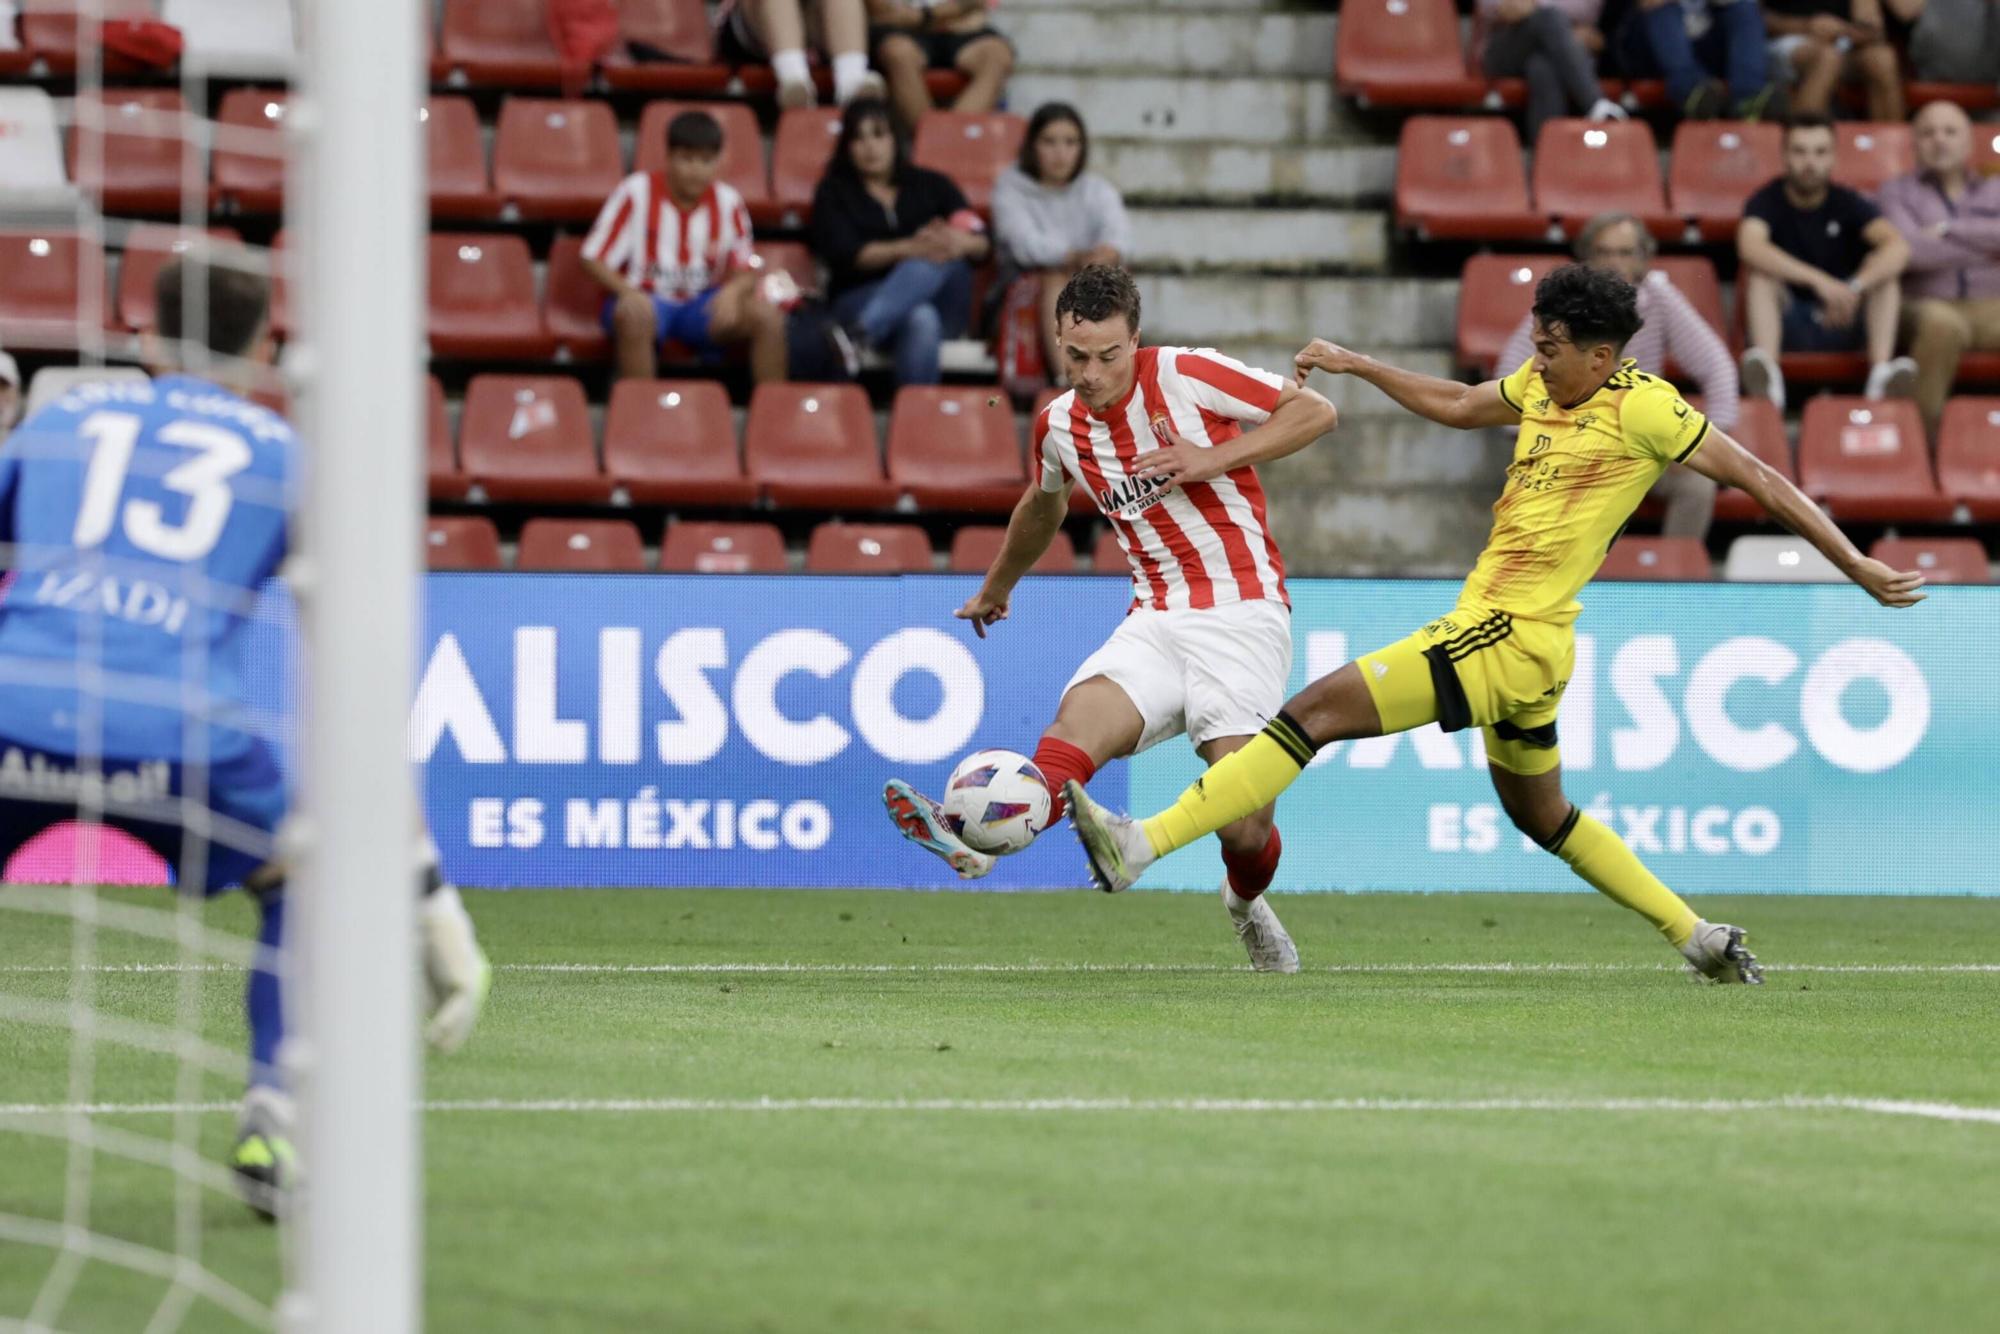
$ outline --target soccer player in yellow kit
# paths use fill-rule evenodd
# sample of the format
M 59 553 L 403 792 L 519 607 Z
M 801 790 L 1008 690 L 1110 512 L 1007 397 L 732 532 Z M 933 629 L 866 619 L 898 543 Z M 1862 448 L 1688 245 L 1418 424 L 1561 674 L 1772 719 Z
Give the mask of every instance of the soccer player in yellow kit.
M 1762 974 L 1738 927 L 1705 921 L 1645 867 L 1617 835 L 1568 801 L 1561 784 L 1556 719 L 1573 663 L 1577 597 L 1644 496 L 1665 469 L 1676 462 L 1749 494 L 1774 518 L 1807 539 L 1884 607 L 1908 607 L 1922 600 L 1922 577 L 1864 556 L 1796 487 L 1712 425 L 1668 383 L 1619 358 L 1639 324 L 1633 288 L 1614 274 L 1572 264 L 1552 272 L 1536 289 L 1533 358 L 1504 379 L 1472 386 L 1401 370 L 1317 339 L 1295 358 L 1301 381 L 1314 368 L 1364 379 L 1416 414 L 1463 430 L 1519 423 L 1519 434 L 1487 545 L 1452 610 L 1410 635 L 1310 683 L 1246 746 L 1216 763 L 1169 808 L 1143 821 L 1112 813 L 1070 784 L 1070 813 L 1099 887 L 1113 893 L 1131 886 L 1154 861 L 1270 803 L 1297 778 L 1319 748 L 1336 741 L 1395 733 L 1436 721 L 1446 732 L 1481 726 L 1495 791 L 1513 823 L 1605 895 L 1649 920 L 1700 975 L 1720 982 L 1759 983 Z

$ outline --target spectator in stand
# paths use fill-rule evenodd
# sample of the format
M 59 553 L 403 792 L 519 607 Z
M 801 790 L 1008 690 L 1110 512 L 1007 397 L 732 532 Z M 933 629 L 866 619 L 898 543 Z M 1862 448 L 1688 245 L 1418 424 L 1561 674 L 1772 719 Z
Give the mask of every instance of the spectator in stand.
M 23 391 L 20 371 L 14 358 L 4 351 L 0 351 L 0 439 L 21 419 L 23 405 Z
M 1486 75 L 1496 78 L 1525 78 L 1527 86 L 1526 126 L 1528 142 L 1534 144 L 1545 121 L 1562 116 L 1585 115 L 1594 120 L 1623 119 L 1626 114 L 1618 104 L 1603 97 L 1595 65 L 1604 48 L 1604 36 L 1598 26 L 1603 0 L 1479 0 L 1479 13 L 1485 25 L 1481 64 Z
M 886 75 L 894 108 L 904 125 L 911 128 L 934 105 L 925 81 L 926 70 L 959 70 L 970 80 L 953 104 L 953 109 L 984 112 L 996 107 L 1014 64 L 1013 44 L 990 23 L 987 0 L 867 0 L 871 46 L 876 67 Z
M 1780 80 L 1793 79 L 1789 105 L 1795 114 L 1832 115 L 1835 89 L 1843 82 L 1860 83 L 1865 90 L 1872 122 L 1902 121 L 1905 111 L 1898 54 L 1886 38 L 1881 0 L 1764 0 L 1765 21 L 1770 37 L 1770 61 Z
M 1120 266 L 1131 245 L 1131 225 L 1118 189 L 1103 176 L 1087 173 L 1088 135 L 1078 111 L 1067 103 L 1049 102 L 1036 109 L 1026 131 L 1018 164 L 1000 174 L 993 191 L 994 238 L 1001 254 L 1003 284 L 1022 274 L 1039 273 L 1039 321 L 1046 366 L 1052 373 L 1061 365 L 1055 329 L 1055 304 L 1061 291 L 1074 271 L 1089 265 Z
M 1664 272 L 1648 270 L 1656 244 L 1638 218 L 1613 211 L 1593 217 L 1576 240 L 1576 255 L 1583 263 L 1618 274 L 1637 289 L 1637 308 L 1643 324 L 1621 352 L 1644 372 L 1665 376 L 1669 360 L 1676 364 L 1685 377 L 1701 386 L 1707 419 L 1720 430 L 1733 431 L 1739 414 L 1737 369 L 1719 332 L 1706 322 Z M 1717 484 L 1690 468 L 1674 466 L 1663 474 L 1650 494 L 1666 504 L 1663 534 L 1706 539 L 1713 513 Z M 1527 315 L 1509 338 L 1494 369 L 1496 379 L 1518 368 L 1533 355 L 1533 315 Z
M 1780 114 L 1781 92 L 1773 85 L 1768 66 L 1766 33 L 1757 0 L 1640 0 L 1621 27 L 1617 39 L 1618 62 L 1630 78 L 1665 78 L 1670 100 L 1689 119 L 1708 119 L 1728 113 L 1743 119 L 1769 118 Z
M 748 211 L 738 191 L 715 178 L 723 141 L 719 123 L 705 111 L 688 111 L 674 117 L 667 128 L 668 166 L 664 173 L 635 172 L 624 179 L 604 204 L 582 247 L 582 268 L 607 292 L 601 317 L 614 342 L 617 375 L 628 378 L 654 378 L 659 346 L 673 340 L 686 346 L 705 362 L 720 361 L 725 345 L 747 344 L 753 377 L 759 382 L 784 380 L 788 369 L 784 313 L 764 299 Z
M 1907 49 L 1917 79 L 1925 81 L 1992 85 L 2000 80 L 2000 8 L 1991 0 L 1881 0 L 1892 16 L 1902 24 L 1910 25 Z
M 1830 119 L 1802 114 L 1788 122 L 1784 140 L 1785 173 L 1750 196 L 1737 234 L 1741 292 L 1750 347 L 1743 357 L 1742 378 L 1745 394 L 1770 397 L 1782 410 L 1786 393 L 1777 360 L 1782 352 L 1867 352 L 1871 365 L 1866 387 L 1867 397 L 1907 396 L 1913 388 L 1916 368 L 1910 358 L 1893 356 L 1900 312 L 1899 276 L 1909 260 L 1909 248 L 1897 230 L 1863 195 L 1831 181 L 1835 139 Z
M 1969 169 L 1973 128 L 1965 112 L 1953 103 L 1938 101 L 1921 108 L 1914 123 L 1919 171 L 1886 183 L 1879 194 L 1882 212 L 1909 245 L 1910 259 L 1903 277 L 1903 332 L 1916 367 L 1915 397 L 1932 440 L 1964 351 L 2000 349 L 2000 178 L 1974 175 Z
M 808 26 L 829 58 L 836 104 L 843 106 L 860 96 L 883 97 L 885 90 L 881 77 L 868 68 L 866 0 L 725 0 L 716 17 L 718 51 L 722 59 L 733 64 L 769 64 L 777 81 L 777 100 L 782 109 L 813 106 L 817 96 L 806 51 Z
M 834 318 L 859 350 L 892 348 L 898 384 L 933 384 L 939 382 L 941 341 L 964 333 L 970 317 L 971 265 L 988 257 L 992 247 L 983 225 L 949 177 L 911 164 L 886 102 L 864 98 L 848 105 L 836 150 L 816 191 L 812 217 L 812 249 L 829 270 L 829 292 Z

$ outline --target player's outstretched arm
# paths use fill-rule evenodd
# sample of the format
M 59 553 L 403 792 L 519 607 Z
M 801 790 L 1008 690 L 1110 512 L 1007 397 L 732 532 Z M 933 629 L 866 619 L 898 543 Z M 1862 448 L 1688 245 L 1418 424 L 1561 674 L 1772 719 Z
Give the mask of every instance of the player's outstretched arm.
M 1066 484 L 1058 492 L 1045 491 L 1038 481 L 1030 483 L 1011 515 L 1003 544 L 987 573 L 981 589 L 953 614 L 956 618 L 970 620 L 977 635 L 984 639 L 988 626 L 1007 618 L 1012 589 L 1043 555 L 1055 537 L 1068 510 L 1070 486 Z
M 1302 386 L 1312 369 L 1354 376 L 1376 386 L 1404 408 L 1439 423 L 1461 429 L 1517 424 L 1520 415 L 1504 401 L 1496 380 L 1472 385 L 1397 368 L 1321 339 L 1315 339 L 1295 356 L 1296 380 Z
M 1886 607 L 1908 607 L 1924 600 L 1922 572 L 1895 570 L 1884 562 L 1865 556 L 1823 512 L 1793 484 L 1729 436 L 1711 426 L 1706 437 L 1684 463 L 1719 484 L 1737 487 L 1752 497 L 1771 516 L 1793 532 L 1809 541 L 1850 579 Z

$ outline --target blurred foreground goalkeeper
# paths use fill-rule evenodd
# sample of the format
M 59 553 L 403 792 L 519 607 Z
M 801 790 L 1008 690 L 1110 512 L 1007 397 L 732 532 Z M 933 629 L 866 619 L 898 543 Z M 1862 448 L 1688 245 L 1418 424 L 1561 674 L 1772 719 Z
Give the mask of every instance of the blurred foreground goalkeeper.
M 256 274 L 182 258 L 160 271 L 154 380 L 81 384 L 28 419 L 0 448 L 0 536 L 13 578 L 0 601 L 0 862 L 49 825 L 71 819 L 114 827 L 136 837 L 169 862 L 186 893 L 244 888 L 259 904 L 261 946 L 246 989 L 251 1063 L 233 1165 L 251 1206 L 270 1216 L 293 1173 L 290 1100 L 276 1066 L 285 1008 L 278 956 L 285 912 L 285 868 L 275 859 L 273 837 L 288 807 L 284 782 L 250 709 L 249 673 L 276 669 L 247 659 L 246 630 L 260 593 L 284 560 L 299 444 L 284 418 L 241 395 L 271 360 L 267 280 Z M 491 975 L 457 891 L 441 881 L 433 857 L 422 873 L 421 936 L 432 1000 L 428 1038 L 448 1051 L 468 1036 L 485 998 Z M 216 369 L 212 380 L 185 373 L 188 365 Z

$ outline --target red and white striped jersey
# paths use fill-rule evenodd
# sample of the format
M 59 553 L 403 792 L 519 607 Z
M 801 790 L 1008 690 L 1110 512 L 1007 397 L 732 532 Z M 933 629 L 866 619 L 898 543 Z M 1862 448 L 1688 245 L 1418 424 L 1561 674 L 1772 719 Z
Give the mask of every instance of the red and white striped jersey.
M 1242 434 L 1242 423 L 1262 424 L 1276 408 L 1285 381 L 1209 349 L 1140 348 L 1134 385 L 1124 400 L 1102 413 L 1088 409 L 1072 390 L 1052 401 L 1037 417 L 1034 436 L 1043 491 L 1058 492 L 1071 479 L 1086 490 L 1109 521 L 1132 567 L 1135 608 L 1168 609 L 1205 608 L 1265 598 L 1289 604 L 1281 555 L 1268 526 L 1264 493 L 1253 467 L 1242 467 L 1212 481 L 1170 489 L 1132 474 L 1139 457 L 1166 445 L 1157 428 L 1164 423 L 1196 446 L 1218 446 Z
M 604 263 L 633 284 L 657 296 L 676 301 L 687 301 L 714 287 L 738 269 L 754 265 L 751 219 L 740 193 L 727 183 L 716 181 L 693 208 L 684 212 L 673 199 L 663 173 L 636 172 L 626 177 L 605 202 L 584 243 L 582 257 Z

